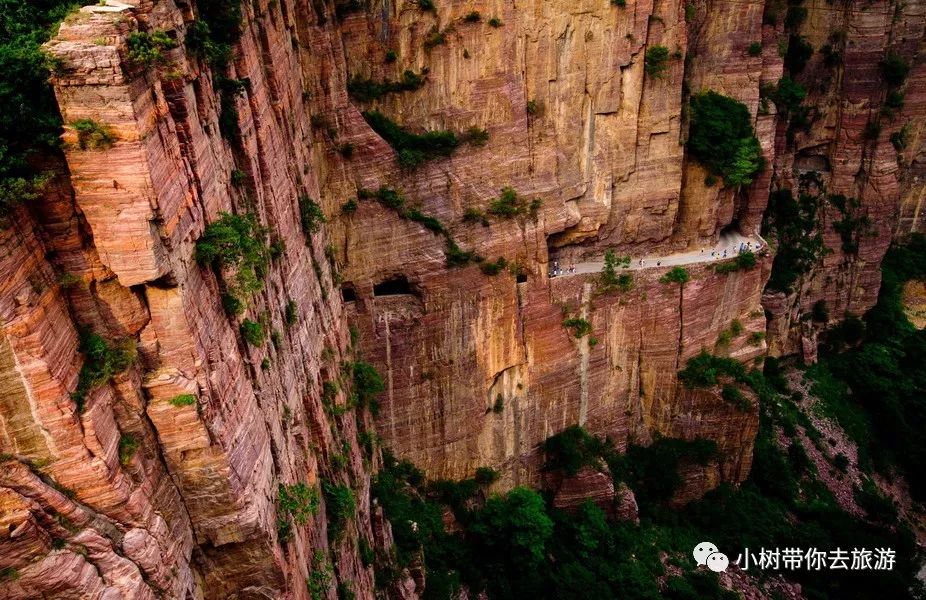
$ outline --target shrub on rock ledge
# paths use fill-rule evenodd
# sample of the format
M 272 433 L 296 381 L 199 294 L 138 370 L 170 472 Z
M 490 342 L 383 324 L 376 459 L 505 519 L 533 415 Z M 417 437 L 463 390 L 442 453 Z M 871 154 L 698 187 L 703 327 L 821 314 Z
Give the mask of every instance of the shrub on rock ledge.
M 727 186 L 750 185 L 755 177 L 766 166 L 759 142 L 754 133 L 751 116 L 746 106 L 735 100 L 712 91 L 706 91 L 691 97 L 691 120 L 687 145 L 689 152 L 713 174 L 723 177 Z
M 78 139 L 78 145 L 81 150 L 103 150 L 111 148 L 115 142 L 115 137 L 107 126 L 101 124 L 91 119 L 80 119 L 70 123 L 77 133 Z

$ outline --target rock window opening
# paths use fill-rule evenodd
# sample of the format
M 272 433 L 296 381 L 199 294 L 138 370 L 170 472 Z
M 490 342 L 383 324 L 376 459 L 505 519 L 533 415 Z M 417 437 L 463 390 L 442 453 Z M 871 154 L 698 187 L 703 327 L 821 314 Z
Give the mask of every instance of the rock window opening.
M 414 293 L 409 284 L 408 280 L 404 276 L 400 276 L 388 279 L 374 286 L 374 297 L 394 295 L 402 295 Z

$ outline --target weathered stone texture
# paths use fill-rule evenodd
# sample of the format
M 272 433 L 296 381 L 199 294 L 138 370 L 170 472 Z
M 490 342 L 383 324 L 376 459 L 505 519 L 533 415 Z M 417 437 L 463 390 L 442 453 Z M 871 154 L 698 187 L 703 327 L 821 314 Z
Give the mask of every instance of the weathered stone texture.
M 69 181 L 56 179 L 32 217 L 23 213 L 3 233 L 0 365 L 0 442 L 5 468 L 18 477 L 0 482 L 12 529 L 3 528 L 1 543 L 16 549 L 0 558 L 0 568 L 16 568 L 19 579 L 2 587 L 2 598 L 63 594 L 81 598 L 226 597 L 271 596 L 307 598 L 305 580 L 319 551 L 361 598 L 372 595 L 372 571 L 356 556 L 357 537 L 371 538 L 368 464 L 361 459 L 354 412 L 334 420 L 321 409 L 321 380 L 338 377 L 340 360 L 349 360 L 347 325 L 341 315 L 321 234 L 307 244 L 299 223 L 297 194 L 319 196 L 302 93 L 297 55 L 282 24 L 270 17 L 271 5 L 249 5 L 233 69 L 250 83 L 247 96 L 238 100 L 242 144 L 233 150 L 218 134 L 218 105 L 207 70 L 186 58 L 183 46 L 169 52 L 173 70 L 141 69 L 126 62 L 126 36 L 139 25 L 170 30 L 182 41 L 187 14 L 169 1 L 116 10 L 88 8 L 68 20 L 48 49 L 62 61 L 54 83 L 67 128 L 64 138 Z M 261 292 L 250 299 L 247 314 L 232 320 L 224 313 L 219 296 L 222 282 L 192 259 L 195 240 L 220 211 L 243 212 L 248 206 L 285 246 L 285 256 L 270 266 Z M 339 544 L 329 547 L 323 511 L 293 532 L 285 550 L 277 536 L 277 485 L 299 482 L 318 489 L 322 477 L 352 484 L 360 512 Z M 111 340 L 125 336 L 137 346 L 138 357 L 131 369 L 87 393 L 82 412 L 72 396 L 82 364 L 77 331 L 85 327 Z M 86 117 L 109 129 L 115 141 L 110 148 L 82 148 L 72 122 Z M 237 332 L 242 317 L 263 321 L 270 344 L 249 348 Z M 229 179 L 236 168 L 248 174 L 244 190 L 233 188 Z M 291 300 L 297 307 L 296 322 L 284 324 L 284 309 Z M 332 457 L 346 452 L 347 467 L 338 471 Z M 170 402 L 184 393 L 196 398 L 192 405 Z M 388 544 L 388 528 L 379 536 Z
M 0 237 L 0 568 L 15 567 L 21 578 L 0 585 L 0 596 L 155 597 L 307 597 L 306 579 L 320 552 L 359 599 L 373 597 L 372 571 L 357 556 L 359 537 L 389 547 L 390 530 L 368 494 L 377 459 L 363 456 L 356 435 L 374 426 L 367 414 L 326 412 L 321 399 L 323 382 L 344 381 L 341 365 L 358 352 L 378 367 L 387 383 L 375 429 L 395 452 L 437 477 L 465 477 L 484 464 L 501 470 L 499 489 L 540 482 L 541 441 L 573 423 L 612 437 L 619 447 L 663 436 L 713 439 L 721 452 L 710 464 L 686 466 L 681 504 L 723 481 L 738 482 L 748 475 L 758 412 L 726 403 L 716 390 L 688 390 L 676 375 L 702 349 L 748 363 L 765 354 L 811 353 L 816 330 L 800 324 L 800 315 L 824 298 L 835 318 L 872 306 L 880 283 L 878 265 L 893 233 L 922 230 L 923 60 L 913 60 L 904 109 L 871 141 L 862 132 L 884 99 L 877 63 L 889 47 L 913 59 L 923 42 L 922 2 L 908 2 L 899 18 L 860 6 L 814 2 L 803 32 L 817 49 L 839 28 L 851 30 L 841 66 L 828 72 L 817 52 L 800 78 L 810 85 L 811 127 L 789 139 L 773 104 L 761 115 L 760 85 L 776 83 L 784 70 L 778 48 L 783 26 L 763 24 L 763 3 L 693 3 L 639 0 L 618 8 L 607 0 L 441 3 L 433 13 L 408 0 L 380 2 L 338 18 L 332 1 L 262 0 L 242 4 L 244 21 L 226 77 L 242 80 L 242 93 L 232 97 L 241 139 L 228 141 L 220 134 L 221 95 L 213 73 L 183 44 L 196 6 L 160 0 L 115 9 L 89 7 L 69 18 L 47 49 L 63 62 L 53 81 L 66 125 L 64 156 L 45 158 L 56 173 L 41 201 L 18 213 Z M 633 291 L 598 293 L 594 275 L 548 279 L 550 261 L 600 255 L 606 247 L 634 257 L 704 247 L 726 230 L 757 233 L 771 186 L 795 186 L 796 173 L 817 166 L 830 191 L 859 198 L 877 234 L 861 238 L 858 256 L 842 254 L 831 214 L 824 214 L 825 242 L 834 250 L 793 295 L 763 293 L 773 259 L 763 256 L 755 268 L 719 274 L 708 265 L 692 266 L 687 284 L 661 283 L 664 267 L 635 272 Z M 705 185 L 705 169 L 684 156 L 686 94 L 715 88 L 747 104 L 769 166 L 747 190 Z M 221 212 L 252 212 L 284 247 L 242 315 L 230 318 L 222 308 L 223 277 L 195 262 L 194 243 Z M 324 479 L 350 484 L 358 501 L 357 517 L 341 539 L 329 544 L 323 510 L 281 545 L 275 503 L 279 483 L 317 486 Z M 491 134 L 485 147 L 464 144 L 451 156 L 405 171 L 360 114 L 373 107 L 414 130 L 481 127 Z M 447 268 L 445 239 L 372 200 L 361 200 L 355 213 L 342 213 L 343 202 L 381 184 L 403 189 L 407 204 L 439 219 L 462 249 L 518 266 L 492 278 L 475 266 Z M 82 413 L 72 398 L 84 359 L 77 351 L 80 328 L 133 342 L 139 354 L 133 367 L 87 394 Z M 346 84 L 355 75 L 397 80 L 405 68 L 426 74 L 424 87 L 363 104 L 350 99 Z M 170 66 L 146 69 L 128 63 L 126 36 L 137 29 L 169 31 L 180 43 L 165 54 Z M 536 216 L 464 222 L 466 208 L 486 209 L 504 185 L 541 204 Z M 637 518 L 632 493 L 576 483 L 560 495 L 565 505 L 597 493 L 625 519 Z M 111 148 L 82 149 L 73 121 L 89 118 L 107 127 L 115 139 Z M 306 241 L 296 201 L 303 195 L 320 202 L 329 223 Z M 671 58 L 661 79 L 644 74 L 644 52 L 657 44 L 667 47 Z M 241 339 L 238 326 L 244 317 L 264 322 L 270 343 L 254 348 Z M 909 120 L 910 139 L 899 160 L 888 138 Z M 415 598 L 422 584 L 411 575 L 394 584 L 396 597 Z M 377 283 L 404 276 L 408 294 L 374 294 Z M 593 332 L 578 339 L 562 324 L 569 316 L 587 319 Z M 434 27 L 445 33 L 445 43 L 424 47 Z M 127 439 L 139 442 L 135 454 L 119 457 Z M 284 322 L 288 302 L 297 305 L 296 323 Z M 473 9 L 483 14 L 480 24 L 461 21 Z M 746 52 L 754 41 L 762 43 L 759 57 Z M 360 336 L 351 349 L 348 320 Z M 343 384 L 333 403 L 347 403 Z M 735 321 L 743 332 L 725 339 Z M 194 404 L 171 402 L 188 393 Z
M 861 315 L 875 304 L 880 284 L 880 262 L 894 235 L 919 230 L 918 207 L 922 193 L 920 160 L 924 107 L 922 98 L 923 56 L 921 51 L 926 15 L 922 1 L 888 6 L 869 11 L 864 3 L 852 2 L 840 7 L 818 2 L 813 4 L 801 32 L 816 49 L 830 42 L 841 55 L 838 65 L 826 65 L 822 53 L 815 53 L 797 79 L 808 87 L 808 96 L 804 104 L 812 107 L 809 127 L 796 130 L 793 145 L 775 156 L 775 175 L 778 185 L 797 189 L 797 175 L 813 170 L 819 173 L 828 193 L 859 199 L 860 206 L 855 216 L 868 216 L 871 226 L 858 237 L 858 252 L 846 253 L 833 223 L 844 217 L 830 204 L 823 203 L 821 229 L 826 247 L 830 250 L 820 265 L 805 276 L 790 296 L 784 299 L 769 293 L 764 303 L 770 314 L 769 342 L 773 355 L 802 354 L 811 361 L 815 352 L 804 343 L 808 333 L 801 319 L 819 301 L 825 302 L 834 323 L 848 313 Z M 880 62 L 890 51 L 904 58 L 911 67 L 910 75 L 898 91 L 904 94 L 904 107 L 888 115 L 882 107 L 889 89 L 882 76 Z M 900 152 L 892 145 L 891 136 L 906 126 L 908 147 Z M 779 124 L 777 147 L 786 148 L 785 124 Z M 880 129 L 868 128 L 868 123 L 879 123 Z

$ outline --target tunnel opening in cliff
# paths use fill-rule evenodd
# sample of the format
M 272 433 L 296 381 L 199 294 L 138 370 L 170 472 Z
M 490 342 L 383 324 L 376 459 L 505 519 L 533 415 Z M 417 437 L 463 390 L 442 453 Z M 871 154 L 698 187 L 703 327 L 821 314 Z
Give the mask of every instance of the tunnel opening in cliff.
M 806 150 L 797 155 L 794 160 L 794 169 L 798 172 L 808 172 L 812 171 L 820 173 L 829 173 L 831 170 L 829 157 L 816 153 L 824 150 L 819 149 Z
M 343 302 L 353 302 L 357 300 L 357 294 L 355 289 L 352 284 L 344 284 L 341 289 L 342 298 Z
M 720 240 L 725 240 L 738 237 L 743 234 L 740 221 L 740 211 L 737 211 L 734 215 L 730 223 L 722 228 L 719 235 Z
M 417 295 L 409 283 L 407 278 L 403 275 L 399 275 L 387 279 L 379 283 L 374 285 L 374 297 L 402 295 Z

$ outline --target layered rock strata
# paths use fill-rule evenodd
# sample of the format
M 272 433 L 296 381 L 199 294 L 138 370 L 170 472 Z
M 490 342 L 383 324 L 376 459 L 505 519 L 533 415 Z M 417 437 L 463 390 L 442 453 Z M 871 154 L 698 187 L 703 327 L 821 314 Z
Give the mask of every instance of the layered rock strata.
M 766 354 L 810 353 L 819 327 L 801 318 L 823 299 L 834 321 L 873 305 L 879 284 L 878 264 L 893 234 L 922 230 L 922 29 L 926 12 L 917 1 L 902 6 L 805 1 L 808 17 L 798 32 L 817 50 L 832 38 L 842 61 L 834 68 L 817 51 L 797 78 L 808 86 L 809 124 L 795 132 L 760 91 L 785 74 L 781 43 L 789 34 L 762 3 L 607 0 L 439 3 L 433 12 L 405 0 L 375 2 L 368 6 L 307 0 L 258 0 L 241 5 L 243 19 L 227 70 L 214 73 L 187 42 L 204 7 L 184 1 L 158 0 L 87 8 L 69 17 L 47 49 L 59 63 L 53 81 L 65 123 L 64 156 L 46 159 L 57 174 L 40 201 L 19 211 L 2 233 L 0 267 L 0 570 L 0 597 L 308 597 L 307 580 L 332 598 L 339 583 L 359 598 L 373 597 L 373 574 L 357 549 L 370 543 L 386 555 L 391 535 L 368 491 L 378 458 L 357 442 L 374 440 L 372 416 L 349 408 L 349 363 L 360 355 L 374 363 L 386 382 L 374 428 L 385 444 L 435 477 L 467 477 L 480 465 L 500 470 L 498 489 L 540 482 L 543 439 L 576 423 L 623 446 L 665 436 L 712 439 L 720 452 L 708 465 L 688 468 L 680 504 L 725 481 L 740 482 L 749 471 L 758 410 L 726 403 L 718 389 L 687 389 L 676 375 L 701 350 L 752 363 Z M 653 265 L 659 255 L 705 247 L 727 232 L 756 234 L 772 188 L 797 187 L 800 173 L 816 171 L 829 193 L 857 198 L 873 229 L 847 254 L 826 205 L 820 226 L 830 253 L 789 293 L 764 293 L 773 257 L 762 256 L 755 267 L 724 272 L 708 260 L 688 268 L 688 282 L 661 281 L 670 269 Z M 707 171 L 685 153 L 687 97 L 708 88 L 732 97 L 748 107 L 769 166 L 748 189 L 708 185 Z M 235 272 L 196 264 L 195 243 L 223 212 L 256 216 L 276 254 L 242 314 L 230 316 L 221 303 Z M 413 131 L 486 129 L 486 144 L 462 143 L 453 154 L 407 170 L 360 113 L 374 108 Z M 346 525 L 328 519 L 325 506 L 289 531 L 278 486 L 349 488 L 357 502 Z M 550 263 L 601 257 L 607 247 L 634 260 L 649 255 L 650 268 L 634 271 L 631 291 L 604 291 L 596 273 L 549 279 Z M 138 353 L 131 366 L 74 400 L 87 358 L 78 340 L 88 330 Z M 910 63 L 904 107 L 863 136 L 887 98 L 878 64 L 891 51 Z M 406 69 L 424 77 L 422 85 L 361 102 L 347 93 L 351 79 L 399 80 Z M 176 42 L 155 66 L 131 61 L 128 37 L 158 30 Z M 449 238 L 459 249 L 510 265 L 494 275 L 476 265 L 448 267 Z M 509 219 L 486 213 L 505 186 L 535 208 Z M 328 222 L 308 237 L 301 224 L 300 201 L 317 200 Z M 405 213 L 358 193 L 382 186 L 403 192 Z M 78 123 L 97 123 L 114 141 L 93 149 L 81 139 Z M 646 74 L 646 50 L 664 46 L 670 57 L 660 77 Z M 244 319 L 260 323 L 269 342 L 251 345 L 239 331 Z M 413 598 L 421 584 L 405 577 L 391 592 Z M 410 218 L 408 208 L 435 219 L 443 235 Z M 899 155 L 889 140 L 908 122 L 908 140 Z M 623 491 L 603 490 L 623 498 L 618 511 L 631 520 L 635 511 Z

